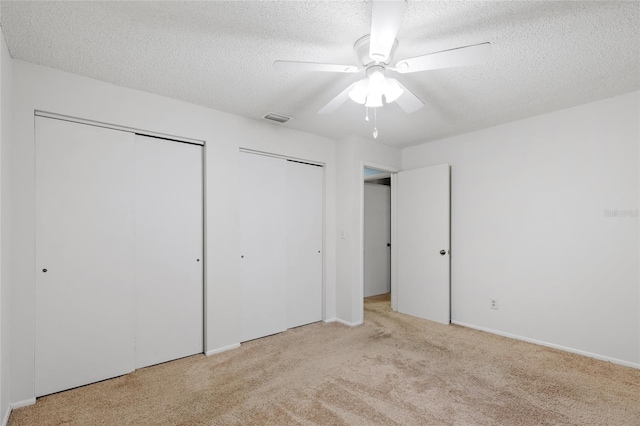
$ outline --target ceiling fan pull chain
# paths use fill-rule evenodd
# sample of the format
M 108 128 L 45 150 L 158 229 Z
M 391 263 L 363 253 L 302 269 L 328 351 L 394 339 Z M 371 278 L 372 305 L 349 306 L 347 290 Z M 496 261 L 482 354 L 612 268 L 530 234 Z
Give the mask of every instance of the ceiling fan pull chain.
M 369 119 L 369 108 L 367 107 L 365 107 L 366 113 L 365 117 L 365 121 L 367 121 L 368 123 Z
M 377 122 L 377 109 L 378 108 L 374 109 L 374 124 L 373 135 L 374 139 L 376 139 L 378 135 Z

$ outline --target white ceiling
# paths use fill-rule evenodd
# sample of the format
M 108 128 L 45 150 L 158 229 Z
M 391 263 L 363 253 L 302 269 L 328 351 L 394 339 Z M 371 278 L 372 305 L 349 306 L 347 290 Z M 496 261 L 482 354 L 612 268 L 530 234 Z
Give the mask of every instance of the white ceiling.
M 276 59 L 356 64 L 352 43 L 369 32 L 371 3 L 367 1 L 275 1 L 133 2 L 123 1 L 45 2 L 1 1 L 1 23 L 12 57 L 124 86 L 170 97 L 259 120 L 269 111 L 293 117 L 285 126 L 337 139 L 354 134 L 371 139 L 372 124 L 364 121 L 364 107 L 349 101 L 332 115 L 318 116 L 316 111 L 363 74 L 287 73 L 271 69 Z M 401 147 L 455 135 L 640 89 L 640 2 L 523 1 L 410 1 L 398 36 L 399 44 L 394 60 L 489 41 L 493 47 L 488 64 L 395 76 L 426 103 L 424 108 L 408 116 L 394 103 L 378 109 L 379 142 Z

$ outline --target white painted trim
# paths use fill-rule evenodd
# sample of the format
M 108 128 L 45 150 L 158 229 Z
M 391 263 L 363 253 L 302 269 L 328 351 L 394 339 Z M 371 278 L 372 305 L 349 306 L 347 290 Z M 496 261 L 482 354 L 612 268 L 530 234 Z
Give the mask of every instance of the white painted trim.
M 398 263 L 397 252 L 398 252 L 397 241 L 397 183 L 398 174 L 394 172 L 391 176 L 391 309 L 396 312 L 398 311 L 398 266 L 397 268 Z
M 220 353 L 235 349 L 240 347 L 242 345 L 239 343 L 235 343 L 237 344 L 234 344 L 215 349 L 204 352 L 206 356 L 211 356 Z
M 36 403 L 36 398 L 31 398 L 29 399 L 9 404 L 7 411 L 5 414 L 5 416 L 2 421 L 2 426 L 7 426 L 11 414 L 13 410 L 24 407 L 28 406 L 33 405 Z
M 367 182 L 373 180 L 377 180 L 381 179 L 390 178 L 391 177 L 391 173 L 380 173 L 378 174 L 368 175 L 364 177 L 364 181 Z
M 395 167 L 367 161 L 362 161 L 363 168 L 365 167 L 367 168 L 374 169 L 378 170 L 382 172 L 386 172 L 390 174 L 396 173 L 400 171 L 400 169 Z M 363 170 L 362 173 L 364 173 Z
M 59 114 L 37 110 L 35 112 L 35 116 L 55 119 L 106 128 L 149 136 L 154 137 L 158 137 L 187 143 L 205 146 L 205 141 L 194 139 L 172 135 L 140 129 L 139 129 L 91 120 Z
M 347 326 L 352 327 L 358 326 L 363 324 L 363 321 L 358 321 L 353 323 L 337 318 L 330 318 L 332 319 L 327 319 L 322 321 L 326 323 L 331 323 L 336 322 Z
M 12 410 L 20 408 L 27 406 L 34 405 L 36 402 L 36 397 L 24 400 L 13 403 L 10 404 L 11 410 Z
M 207 337 L 208 336 L 207 331 L 208 330 L 207 321 L 208 314 L 207 311 L 209 305 L 207 302 L 207 275 L 208 271 L 207 266 L 207 212 L 207 152 L 206 154 L 207 146 L 203 144 L 201 153 L 202 189 L 202 256 L 202 295 L 203 299 L 202 314 L 203 327 L 202 346 L 203 349 L 208 346 Z
M 325 163 L 306 159 L 288 156 L 271 153 L 269 152 L 240 147 L 239 150 L 240 152 L 276 158 L 298 162 L 300 162 L 312 165 L 319 166 L 324 168 Z
M 580 350 L 564 346 L 542 341 L 508 333 L 484 327 L 474 325 L 452 320 L 451 323 L 461 326 L 501 336 L 547 347 L 581 355 L 603 361 L 611 362 L 611 363 L 633 368 L 640 369 L 640 363 L 635 363 Z
M 6 412 L 1 424 L 3 426 L 7 426 L 12 410 L 12 409 L 11 405 L 9 405 Z

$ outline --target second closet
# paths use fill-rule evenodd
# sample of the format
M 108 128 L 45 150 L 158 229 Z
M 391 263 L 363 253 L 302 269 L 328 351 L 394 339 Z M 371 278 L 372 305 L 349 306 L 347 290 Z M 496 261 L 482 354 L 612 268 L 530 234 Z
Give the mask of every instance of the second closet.
M 239 229 L 241 301 L 240 316 L 241 342 L 281 332 L 291 328 L 322 320 L 322 287 L 323 181 L 323 170 L 322 166 L 281 158 L 241 151 L 239 161 Z

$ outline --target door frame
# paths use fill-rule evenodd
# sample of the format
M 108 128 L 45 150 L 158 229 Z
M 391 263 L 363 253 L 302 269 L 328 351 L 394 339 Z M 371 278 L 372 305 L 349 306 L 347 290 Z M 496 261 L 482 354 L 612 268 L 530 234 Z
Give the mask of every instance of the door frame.
M 359 207 L 358 224 L 360 235 L 358 243 L 358 258 L 356 268 L 358 272 L 358 284 L 359 300 L 364 310 L 364 184 L 365 180 L 364 169 L 369 168 L 375 169 L 390 174 L 391 182 L 391 307 L 393 311 L 397 311 L 397 248 L 395 243 L 396 239 L 396 214 L 397 210 L 396 205 L 396 194 L 397 174 L 401 169 L 391 166 L 361 160 L 360 165 L 359 196 Z M 364 323 L 364 315 L 362 320 Z

